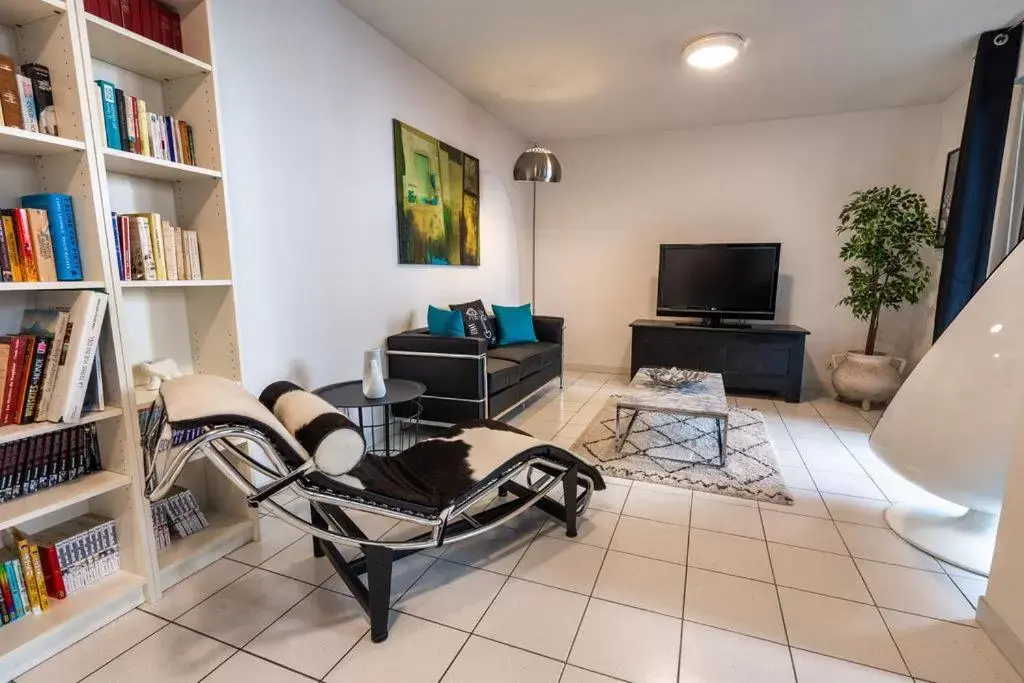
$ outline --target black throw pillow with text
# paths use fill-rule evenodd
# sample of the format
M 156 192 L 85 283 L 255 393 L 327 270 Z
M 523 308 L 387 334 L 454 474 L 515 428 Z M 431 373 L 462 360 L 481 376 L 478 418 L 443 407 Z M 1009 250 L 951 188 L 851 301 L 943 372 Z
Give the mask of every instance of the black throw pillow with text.
M 466 337 L 472 337 L 486 340 L 489 349 L 497 346 L 497 336 L 481 300 L 476 300 L 470 302 L 448 306 L 452 310 L 457 310 L 462 313 Z

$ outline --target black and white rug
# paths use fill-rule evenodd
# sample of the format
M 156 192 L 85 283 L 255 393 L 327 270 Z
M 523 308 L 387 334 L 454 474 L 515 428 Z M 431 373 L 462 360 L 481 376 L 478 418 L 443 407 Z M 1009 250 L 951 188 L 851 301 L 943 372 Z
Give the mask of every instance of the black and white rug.
M 607 475 L 693 489 L 723 495 L 792 505 L 792 497 L 785 488 L 774 447 L 768 435 L 761 412 L 749 409 L 729 408 L 728 446 L 724 467 L 716 467 L 719 452 L 715 420 L 705 418 L 641 411 L 620 451 L 615 449 L 615 402 L 611 399 L 573 444 L 571 451 Z M 622 429 L 627 425 L 631 410 L 622 412 Z

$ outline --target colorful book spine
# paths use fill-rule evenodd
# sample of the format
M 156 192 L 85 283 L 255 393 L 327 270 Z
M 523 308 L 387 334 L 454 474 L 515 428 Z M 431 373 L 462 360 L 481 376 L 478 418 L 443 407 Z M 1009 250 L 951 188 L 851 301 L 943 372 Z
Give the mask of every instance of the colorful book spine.
M 0 274 L 4 282 L 15 282 L 10 255 L 8 250 L 6 238 L 2 233 L 2 225 L 0 225 Z
M 48 599 L 44 576 L 38 547 L 34 544 L 29 546 L 33 572 L 33 578 L 35 582 L 41 610 L 46 612 L 49 608 Z
M 22 117 L 22 129 L 32 132 L 39 133 L 38 118 L 35 102 L 31 78 L 19 73 L 15 75 L 17 85 Z
M 22 113 L 16 72 L 14 62 L 7 55 L 0 55 L 0 111 L 3 115 L 4 125 L 19 128 L 23 127 Z
M 3 599 L 5 610 L 8 616 L 8 621 L 12 621 L 18 619 L 9 579 L 5 570 L 2 570 L 2 565 L 0 565 L 0 596 Z
M 17 244 L 17 233 L 14 218 L 14 214 L 13 209 L 0 210 L 0 221 L 2 221 L 3 238 L 5 246 L 11 265 L 12 276 L 14 282 L 25 282 L 25 273 L 21 261 L 20 251 Z
M 51 350 L 46 360 L 41 391 L 35 419 L 38 423 L 46 420 L 61 360 L 67 341 L 69 314 L 66 310 L 58 310 L 57 321 L 54 327 L 54 334 L 51 343 Z
M 0 425 L 16 424 L 15 411 L 15 404 L 22 381 L 24 370 L 24 361 L 28 344 L 27 337 L 22 335 L 15 335 L 10 337 L 10 349 L 5 384 L 3 390 L 2 406 L 0 406 Z M 20 410 L 20 405 L 16 408 Z
M 83 277 L 81 258 L 73 204 L 71 195 L 56 193 L 44 193 L 25 196 L 21 198 L 21 205 L 26 208 L 44 209 L 47 213 L 56 268 L 57 278 L 61 281 L 81 281 Z
M 27 539 L 20 535 L 16 535 L 16 551 L 19 557 L 22 571 L 28 593 L 32 613 L 38 614 L 42 612 L 42 608 L 37 583 L 34 576 L 33 565 L 30 548 Z
M 108 147 L 114 149 L 121 149 L 121 142 L 115 85 L 107 81 L 99 80 L 96 82 L 100 89 L 103 109 L 103 117 L 106 141 Z
M 127 151 L 138 153 L 138 147 L 139 143 L 138 139 L 137 122 L 137 110 L 134 97 L 129 95 L 124 95 L 125 105 L 125 121 L 127 137 Z
M 27 613 L 31 611 L 27 589 L 20 563 L 16 558 L 9 561 L 17 585 L 20 604 L 18 610 L 19 616 L 23 616 Z
M 115 89 L 115 97 L 118 131 L 119 131 L 120 147 L 121 151 L 131 151 L 130 144 L 128 139 L 127 118 L 125 95 L 121 89 Z
M 119 279 L 123 281 L 126 279 L 125 274 L 123 255 L 121 244 L 118 221 L 118 217 L 115 212 L 111 212 L 111 223 L 113 232 L 114 244 L 114 249 L 116 256 L 116 261 Z
M 24 273 L 26 282 L 40 282 L 38 268 L 36 264 L 32 246 L 31 230 L 25 209 L 14 209 L 14 217 L 15 233 L 20 259 Z
M 93 365 L 108 299 L 107 294 L 91 291 L 82 291 L 77 296 L 70 310 L 70 326 L 72 330 L 65 360 L 59 370 L 49 410 L 49 420 L 55 422 L 76 422 L 81 415 L 87 385 Z
M 22 73 L 31 79 L 40 132 L 50 135 L 59 135 L 59 127 L 53 95 L 49 68 L 43 65 L 34 63 L 22 64 Z
M 28 377 L 26 394 L 20 422 L 25 425 L 35 420 L 43 380 L 47 354 L 51 350 L 52 340 L 46 337 L 39 337 L 35 339 L 30 372 Z
M 47 210 L 30 208 L 26 210 L 30 231 L 31 241 L 33 254 L 41 282 L 58 282 L 58 276 Z
M 136 99 L 140 144 L 140 153 L 146 156 L 151 156 L 151 148 L 149 116 L 145 100 Z

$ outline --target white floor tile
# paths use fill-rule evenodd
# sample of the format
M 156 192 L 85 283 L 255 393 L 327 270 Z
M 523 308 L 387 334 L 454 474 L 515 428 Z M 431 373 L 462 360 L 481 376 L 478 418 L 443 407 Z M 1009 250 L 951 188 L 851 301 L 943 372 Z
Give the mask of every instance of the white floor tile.
M 748 507 L 708 501 L 703 499 L 695 498 L 692 505 L 691 527 L 698 528 L 754 538 L 763 540 L 764 536 L 759 513 L 756 507 Z
M 520 428 L 537 439 L 546 440 L 554 438 L 562 428 L 565 423 L 553 420 L 543 419 L 539 415 L 525 421 Z
M 234 653 L 233 649 L 217 641 L 176 625 L 170 624 L 115 659 L 85 679 L 89 683 L 121 683 L 133 681 L 144 681 L 148 683 L 197 683 Z
M 393 518 L 371 513 L 352 510 L 346 510 L 346 514 L 355 522 L 367 537 L 372 540 L 376 540 L 380 538 L 397 525 Z
M 228 555 L 230 559 L 254 566 L 257 566 L 303 536 L 303 532 L 275 517 L 266 516 L 259 519 L 260 533 L 260 541 L 251 542 Z
M 684 619 L 694 622 L 785 644 L 786 636 L 775 585 L 694 568 L 690 568 L 687 579 Z
M 685 526 L 689 524 L 691 495 L 690 490 L 670 487 L 632 486 L 621 514 L 657 521 Z
M 784 482 L 788 487 L 804 489 L 816 490 L 814 482 L 811 478 L 809 473 L 804 466 L 794 466 L 780 465 L 780 469 Z
M 827 520 L 766 510 L 761 511 L 767 541 L 829 552 L 843 554 L 847 553 L 846 547 L 832 520 Z
M 794 648 L 792 655 L 799 683 L 912 683 L 908 677 L 884 671 Z
M 791 646 L 902 674 L 908 673 L 901 657 L 876 607 L 781 587 L 779 591 L 784 618 Z
M 819 491 L 823 493 L 831 493 L 882 500 L 886 500 L 885 495 L 866 474 L 859 475 L 821 470 L 809 468 L 810 473 L 816 484 Z
M 937 561 L 904 541 L 889 529 L 844 523 L 837 523 L 838 530 L 844 539 L 853 557 L 932 571 L 942 571 Z
M 498 528 L 486 533 L 448 547 L 442 555 L 446 560 L 509 575 L 532 541 L 531 535 L 503 528 Z
M 683 626 L 681 659 L 679 673 L 679 683 L 749 683 L 754 680 L 760 683 L 795 683 L 792 663 L 786 646 L 686 621 Z
M 237 683 L 241 681 L 259 681 L 259 683 L 308 683 L 309 679 L 299 674 L 239 650 L 205 679 L 203 683 Z
M 501 590 L 475 630 L 476 634 L 533 652 L 564 661 L 568 654 L 588 601 L 586 596 L 543 585 L 511 578 Z
M 166 622 L 153 616 L 137 610 L 133 610 L 45 661 L 17 679 L 19 683 L 74 683 L 103 666 L 119 655 L 165 626 Z
M 570 665 L 566 665 L 559 683 L 617 683 L 618 679 L 613 678 L 575 667 Z
M 761 509 L 823 519 L 832 519 L 819 494 L 815 491 L 799 489 L 788 489 L 793 499 L 793 505 L 783 505 L 761 501 L 757 502 Z
M 872 600 L 851 557 L 813 550 L 770 543 L 769 548 L 777 585 L 828 595 L 834 597 L 871 604 Z
M 727 496 L 694 490 L 692 493 L 693 502 L 699 500 L 713 503 L 737 505 L 742 507 L 755 508 L 758 506 L 758 501 L 751 499 L 735 497 L 736 496 Z
M 680 620 L 592 598 L 588 606 L 568 660 L 571 664 L 629 681 L 671 681 L 675 679 L 679 662 Z
M 577 520 L 577 536 L 571 538 L 565 535 L 565 523 L 552 520 L 545 526 L 541 533 L 546 536 L 552 537 L 567 541 L 607 548 L 611 541 L 614 530 L 619 518 L 618 514 L 597 510 L 588 510 L 585 515 Z M 526 539 L 528 544 L 530 539 Z
M 600 510 L 615 513 L 617 514 L 621 512 L 624 505 L 630 489 L 629 485 L 624 485 L 608 482 L 606 478 L 606 489 L 602 491 L 595 491 L 592 496 L 590 506 L 590 510 Z
M 440 679 L 468 637 L 466 633 L 405 614 L 392 611 L 390 615 L 388 639 L 383 643 L 373 643 L 368 632 L 330 673 L 324 680 L 328 683 L 348 683 L 352 681 L 368 681 L 412 683 L 434 683 Z
M 246 646 L 245 650 L 318 679 L 326 675 L 349 649 L 368 631 L 369 625 L 364 612 L 354 599 L 327 590 L 317 589 L 285 614 Z
M 293 543 L 260 565 L 262 569 L 280 574 L 315 585 L 319 585 L 336 573 L 327 556 L 316 558 L 313 554 L 312 536 L 306 535 Z
M 188 612 L 178 619 L 178 623 L 238 647 L 243 646 L 313 590 L 313 586 L 259 569 L 255 569 Z
M 170 588 L 160 600 L 140 606 L 143 610 L 170 620 L 176 619 L 193 607 L 251 570 L 250 566 L 222 558 Z
M 606 551 L 597 547 L 541 536 L 536 539 L 516 567 L 513 576 L 554 587 L 589 595 L 595 582 Z
M 949 577 L 943 574 L 857 559 L 858 565 L 870 591 L 879 606 L 949 621 L 955 621 L 974 626 L 975 609 Z
M 952 576 L 954 582 L 960 589 L 974 607 L 977 609 L 979 598 L 986 594 L 988 580 L 983 578 L 970 578 L 959 576 Z
M 435 561 L 434 557 L 417 553 L 406 557 L 395 562 L 392 569 L 390 598 L 392 605 L 420 578 Z M 348 587 L 340 577 L 336 574 L 323 583 L 321 587 L 345 595 L 352 595 Z M 363 584 L 367 586 L 367 577 L 365 573 L 361 577 Z
M 777 442 L 775 442 L 775 453 L 780 466 L 787 467 L 794 467 L 806 469 L 805 463 L 799 453 L 795 448 L 784 448 Z
M 980 575 L 960 568 L 946 562 L 940 560 L 938 563 L 945 572 L 952 577 L 960 577 L 977 579 L 980 578 L 985 578 Z
M 1020 683 L 1020 678 L 983 630 L 896 611 L 883 609 L 882 614 L 909 665 L 912 676 L 937 683 Z
M 773 576 L 766 543 L 764 541 L 692 528 L 689 538 L 689 546 L 687 563 L 691 567 L 696 567 L 763 581 L 773 582 Z
M 682 617 L 686 566 L 613 551 L 608 551 L 592 596 L 676 617 Z
M 846 522 L 882 528 L 888 527 L 883 516 L 884 511 L 890 506 L 889 502 L 832 494 L 823 494 L 823 498 L 834 520 L 838 522 Z
M 564 665 L 560 662 L 473 635 L 463 648 L 443 678 L 441 683 L 479 683 L 484 680 L 490 683 L 557 683 Z
M 493 573 L 449 562 L 442 559 L 436 561 L 416 583 L 410 588 L 396 605 L 398 610 L 465 631 L 472 631 L 507 578 Z
M 610 548 L 614 550 L 681 564 L 685 563 L 687 543 L 688 528 L 671 524 L 626 516 L 622 516 L 615 531 Z

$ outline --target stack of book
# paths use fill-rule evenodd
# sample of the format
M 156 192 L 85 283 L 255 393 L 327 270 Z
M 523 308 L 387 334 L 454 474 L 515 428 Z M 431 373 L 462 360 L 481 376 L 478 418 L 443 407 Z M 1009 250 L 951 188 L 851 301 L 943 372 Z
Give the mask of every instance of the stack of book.
M 97 347 L 108 298 L 103 292 L 84 291 L 77 294 L 74 304 L 69 309 L 29 310 L 24 311 L 20 333 L 0 338 L 0 385 L 2 392 L 0 403 L 0 425 L 23 424 L 34 422 L 76 422 L 84 410 L 100 410 L 104 408 L 102 375 Z
M 82 281 L 83 275 L 72 198 L 67 194 L 47 193 L 21 197 L 22 208 L 0 210 L 0 276 L 4 282 L 35 282 Z
M 112 214 L 114 238 L 117 245 L 116 258 L 120 280 L 202 280 L 202 270 L 197 231 L 175 227 L 155 213 L 139 213 L 135 214 Z
M 12 59 L 6 55 L 0 55 L 0 124 L 38 133 L 43 133 L 56 136 L 59 132 L 48 67 L 34 63 L 24 64 L 18 72 Z
M 51 609 L 50 601 L 63 599 L 116 572 L 121 567 L 115 522 L 110 518 L 90 513 L 68 521 L 29 537 L 15 529 L 4 534 L 4 548 L 0 555 L 0 619 L 5 624 L 18 620 L 26 615 L 43 613 Z
M 174 9 L 154 0 L 84 0 L 85 11 L 179 52 L 183 51 L 180 16 Z
M 168 161 L 196 166 L 195 145 L 192 126 L 171 116 L 161 116 L 149 111 L 145 101 L 129 95 L 108 81 L 97 80 L 97 115 L 104 124 L 105 138 L 108 147 Z
M 102 469 L 96 426 L 90 424 L 6 443 L 0 447 L 0 504 L 73 480 Z
M 209 523 L 190 490 L 179 487 L 173 487 L 165 498 L 155 502 L 151 506 L 154 535 L 159 550 L 168 547 L 174 539 L 187 537 L 208 527 Z

